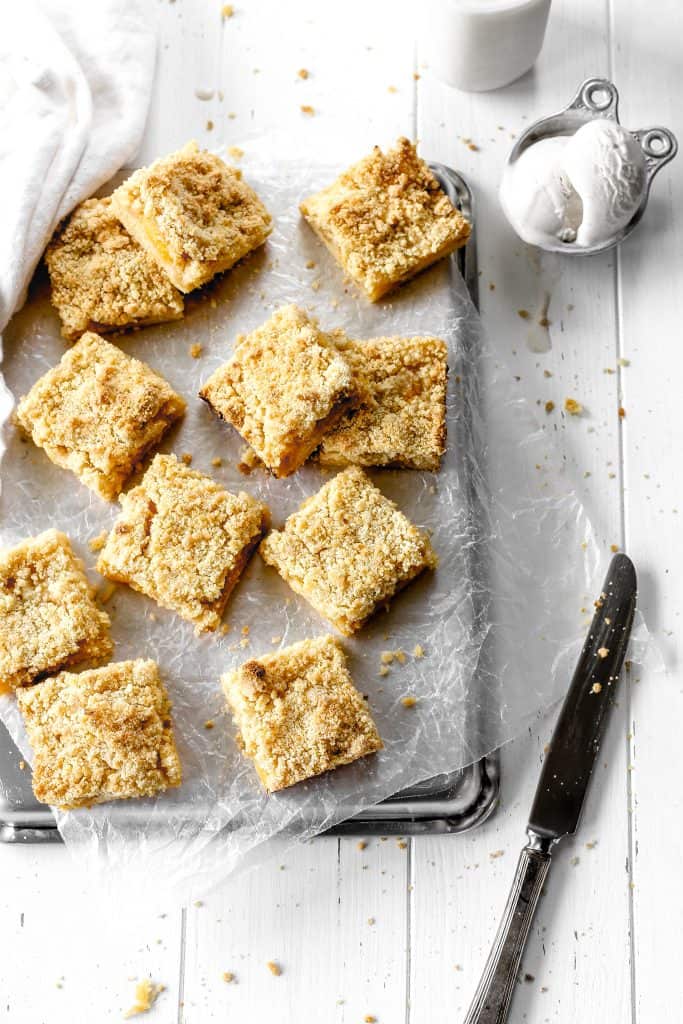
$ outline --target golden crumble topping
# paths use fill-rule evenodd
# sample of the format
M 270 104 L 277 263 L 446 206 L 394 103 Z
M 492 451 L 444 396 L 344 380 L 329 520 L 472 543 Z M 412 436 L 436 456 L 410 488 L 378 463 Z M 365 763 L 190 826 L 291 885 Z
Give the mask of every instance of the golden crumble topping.
M 279 309 L 267 322 L 241 340 L 231 360 L 216 370 L 200 391 L 200 395 L 217 414 L 235 427 L 271 471 L 278 477 L 287 476 L 299 467 L 320 442 L 321 438 L 357 400 L 350 367 L 338 351 L 330 335 L 323 333 L 316 322 L 293 304 Z
M 314 608 L 347 636 L 360 629 L 375 611 L 425 569 L 436 567 L 436 556 L 428 539 L 372 483 L 359 467 L 349 467 L 340 473 L 304 502 L 298 511 L 289 517 L 282 530 L 271 532 L 260 545 L 260 553 L 267 564 L 273 565 L 293 589 L 307 599 Z
M 75 555 L 65 534 L 51 529 L 12 548 L 0 551 L 0 689 L 22 686 L 64 667 L 88 660 L 103 660 L 111 654 L 112 644 L 109 633 L 110 621 L 108 615 L 96 606 L 93 589 L 87 580 L 82 562 Z
M 34 756 L 33 769 L 33 788 L 38 801 L 67 809 L 120 799 L 149 796 L 181 784 L 181 768 L 175 745 L 170 716 L 171 705 L 154 661 L 138 659 L 116 663 L 75 674 L 64 672 L 35 686 L 18 691 L 18 701 Z
M 113 193 L 112 200 L 115 212 L 133 237 L 166 272 L 171 281 L 184 293 L 204 284 L 216 274 L 228 269 L 265 241 L 271 230 L 271 217 L 254 191 L 243 179 L 241 171 L 226 164 L 216 155 L 199 149 L 192 141 L 179 151 L 156 161 L 148 167 L 139 169 Z
M 182 295 L 172 284 L 164 272 L 126 231 L 111 208 L 111 198 L 86 199 L 58 229 L 46 251 L 46 261 L 50 275 L 52 301 L 62 321 L 62 335 L 71 342 L 88 330 L 104 332 L 131 325 L 144 325 L 182 318 L 184 305 Z
M 209 477 L 188 468 L 174 456 L 157 454 L 139 485 L 120 497 L 121 511 L 97 563 L 97 570 L 111 580 L 126 583 L 194 624 L 197 632 L 217 629 L 230 594 L 267 527 L 268 511 L 266 506 L 245 493 L 232 495 Z
M 328 187 L 301 203 L 301 212 L 338 260 L 347 274 L 366 291 L 371 300 L 376 301 L 395 286 L 466 243 L 471 230 L 470 225 L 449 200 L 425 162 L 418 157 L 415 145 L 405 138 L 400 138 L 394 149 L 384 153 L 376 146 L 371 154 L 349 168 Z
M 129 356 L 96 334 L 87 332 L 62 358 L 60 362 L 37 381 L 18 405 L 17 419 L 36 445 L 42 448 L 54 463 L 75 473 L 83 483 L 107 500 L 114 500 L 135 468 L 150 450 L 157 446 L 168 429 L 185 412 L 185 401 L 173 391 L 168 383 L 144 363 Z
M 350 340 L 337 342 L 365 395 L 360 410 L 324 437 L 319 455 L 321 463 L 333 465 L 400 466 L 424 470 L 438 470 L 445 447 L 446 421 L 447 346 L 440 339 L 429 337 L 400 338 L 390 337 L 360 341 Z
M 365 701 L 353 684 L 340 643 L 332 637 L 327 636 L 312 640 L 305 640 L 281 651 L 248 661 L 235 671 L 222 676 L 223 688 L 239 731 L 238 740 L 245 754 L 253 760 L 260 779 L 267 791 L 274 792 L 380 750 L 382 743 Z

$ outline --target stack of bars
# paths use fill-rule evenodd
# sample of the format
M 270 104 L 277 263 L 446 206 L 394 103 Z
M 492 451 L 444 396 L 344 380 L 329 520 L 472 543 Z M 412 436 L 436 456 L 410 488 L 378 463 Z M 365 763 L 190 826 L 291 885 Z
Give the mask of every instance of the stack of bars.
M 289 477 L 306 462 L 339 469 L 276 530 L 267 505 L 246 493 L 234 494 L 172 454 L 153 453 L 186 411 L 186 402 L 158 373 L 100 336 L 104 332 L 182 317 L 184 293 L 198 288 L 263 244 L 271 229 L 271 216 L 238 171 L 193 145 L 136 172 L 108 198 L 87 200 L 58 231 L 45 254 L 64 337 L 76 342 L 18 403 L 18 427 L 58 466 L 71 471 L 102 499 L 121 503 L 112 529 L 96 541 L 98 572 L 178 614 L 201 632 L 218 630 L 232 592 L 254 552 L 343 635 L 352 636 L 418 575 L 438 564 L 431 542 L 367 476 L 370 466 L 437 472 L 446 446 L 447 345 L 430 336 L 353 339 L 336 329 L 326 331 L 296 305 L 284 306 L 250 334 L 238 337 L 233 353 L 203 384 L 199 396 L 249 444 L 253 463 L 279 478 Z M 65 534 L 52 529 L 0 553 L 0 683 L 16 692 L 34 755 L 33 778 L 37 799 L 67 809 L 115 799 L 155 795 L 182 782 L 168 695 L 154 660 L 111 661 L 110 622 Z M 222 677 L 222 688 L 239 730 L 238 742 L 268 793 L 291 786 L 380 750 L 383 745 L 365 699 L 354 686 L 340 641 L 328 634 L 249 661 Z M 469 227 L 406 139 L 385 155 L 378 149 L 301 205 L 302 212 L 351 277 L 373 301 L 467 240 Z

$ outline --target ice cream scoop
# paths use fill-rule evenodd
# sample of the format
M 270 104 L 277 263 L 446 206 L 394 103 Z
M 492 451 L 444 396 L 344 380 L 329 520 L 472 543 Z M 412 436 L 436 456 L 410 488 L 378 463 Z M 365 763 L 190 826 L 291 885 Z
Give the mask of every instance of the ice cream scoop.
M 631 132 L 618 123 L 618 91 L 609 80 L 594 78 L 583 83 L 569 106 L 564 110 L 534 123 L 522 135 L 509 155 L 500 189 L 501 204 L 511 225 L 524 241 L 548 251 L 581 254 L 592 254 L 610 248 L 623 240 L 637 224 L 645 211 L 653 178 L 660 169 L 675 156 L 678 148 L 675 136 L 666 128 L 656 128 Z

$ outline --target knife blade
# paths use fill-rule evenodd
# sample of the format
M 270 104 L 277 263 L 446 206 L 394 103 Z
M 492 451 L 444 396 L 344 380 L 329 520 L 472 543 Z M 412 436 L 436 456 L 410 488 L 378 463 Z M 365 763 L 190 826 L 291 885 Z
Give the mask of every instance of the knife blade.
M 601 592 L 595 603 L 595 613 L 546 753 L 527 828 L 529 842 L 521 853 L 509 898 L 481 979 L 464 1024 L 503 1024 L 507 1019 L 521 959 L 534 915 L 550 865 L 553 848 L 560 839 L 574 833 L 578 827 L 586 794 L 627 648 L 636 607 L 637 581 L 635 566 L 625 554 L 616 554 L 612 560 Z

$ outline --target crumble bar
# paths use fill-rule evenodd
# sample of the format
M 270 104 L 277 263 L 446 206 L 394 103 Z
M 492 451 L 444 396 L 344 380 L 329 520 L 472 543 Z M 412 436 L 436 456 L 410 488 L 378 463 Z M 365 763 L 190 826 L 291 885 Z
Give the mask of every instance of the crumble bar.
M 134 172 L 112 195 L 113 208 L 127 230 L 162 268 L 176 287 L 185 293 L 198 288 L 219 273 L 228 269 L 249 253 L 264 243 L 272 228 L 270 215 L 252 188 L 245 183 L 239 170 L 226 164 L 216 155 L 199 149 L 194 141 L 178 151 Z
M 341 644 L 330 635 L 314 640 L 305 640 L 281 651 L 248 661 L 235 671 L 222 676 L 222 685 L 239 731 L 238 741 L 245 754 L 253 760 L 260 780 L 268 792 L 274 792 L 380 750 L 383 745 L 364 699 L 353 684 Z
M 17 419 L 36 445 L 42 447 L 52 462 L 75 473 L 83 483 L 107 500 L 114 500 L 135 468 L 150 450 L 157 446 L 168 429 L 185 411 L 185 401 L 173 391 L 168 383 L 144 363 L 129 356 L 96 334 L 87 332 L 62 358 L 60 362 L 37 381 L 18 406 Z
M 471 231 L 470 225 L 450 201 L 425 162 L 418 157 L 415 145 L 405 138 L 399 138 L 395 148 L 384 153 L 379 148 L 344 172 L 329 186 L 300 204 L 301 212 L 350 277 L 363 288 L 372 301 L 376 301 L 393 288 L 466 243 Z
M 445 449 L 446 425 L 447 347 L 442 340 L 431 337 L 386 337 L 362 341 L 348 340 L 337 343 L 361 385 L 365 396 L 360 409 L 324 437 L 319 454 L 320 463 L 330 465 L 398 466 L 422 470 L 438 470 Z
M 78 673 L 64 672 L 33 687 L 18 691 L 18 701 L 34 756 L 33 769 L 33 788 L 37 800 L 65 810 L 113 800 L 150 796 L 181 784 L 182 775 L 170 717 L 171 704 L 154 660 L 136 659 Z
M 190 469 L 174 456 L 157 454 L 139 484 L 120 497 L 121 510 L 97 562 L 97 570 L 110 580 L 125 583 L 193 623 L 197 632 L 217 629 L 230 594 L 268 525 L 268 508 L 245 493 L 231 494 L 206 475 Z
M 142 326 L 182 318 L 184 306 L 183 297 L 160 268 L 125 230 L 111 207 L 111 198 L 86 199 L 58 229 L 46 251 L 46 260 L 51 282 L 51 300 L 61 319 L 63 337 L 72 342 L 87 330 L 105 332 L 132 325 Z
M 82 562 L 75 555 L 66 534 L 51 529 L 12 548 L 0 551 L 0 688 L 5 690 L 30 683 L 43 676 L 83 661 L 105 659 L 112 653 L 112 644 L 109 633 L 110 621 L 108 615 L 96 606 L 93 589 L 87 579 Z
M 216 370 L 201 389 L 200 395 L 219 416 L 233 425 L 275 476 L 284 477 L 294 472 L 320 443 L 323 437 L 358 400 L 350 367 L 338 351 L 332 337 L 321 331 L 317 323 L 293 304 L 281 308 L 263 325 L 241 339 L 231 360 Z
M 284 579 L 343 634 L 350 635 L 362 627 L 374 612 L 424 570 L 436 566 L 436 556 L 427 537 L 412 524 L 389 499 L 385 498 L 360 468 L 353 466 L 342 471 L 302 504 L 298 511 L 289 517 L 281 531 L 272 531 L 259 546 L 264 562 L 275 567 Z

